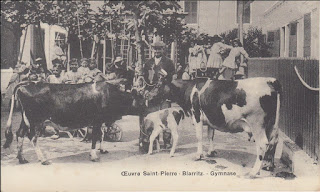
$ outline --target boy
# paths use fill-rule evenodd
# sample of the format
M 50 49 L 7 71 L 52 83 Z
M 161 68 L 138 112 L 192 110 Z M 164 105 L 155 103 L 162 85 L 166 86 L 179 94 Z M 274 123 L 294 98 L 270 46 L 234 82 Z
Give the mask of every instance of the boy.
M 78 82 L 80 78 L 79 74 L 77 70 L 78 70 L 78 60 L 74 58 L 70 61 L 70 71 L 66 72 L 65 74 L 62 82 L 65 83 L 71 83 L 73 84 L 78 83 Z
M 103 74 L 100 70 L 96 68 L 97 66 L 95 59 L 91 59 L 90 61 L 89 68 L 90 70 L 84 78 L 85 83 L 86 82 L 101 81 L 105 79 L 103 76 Z
M 47 79 L 48 84 L 49 83 L 53 83 L 57 84 L 62 83 L 63 78 L 61 74 L 61 65 L 57 64 L 55 64 L 52 70 L 52 75 L 49 75 Z

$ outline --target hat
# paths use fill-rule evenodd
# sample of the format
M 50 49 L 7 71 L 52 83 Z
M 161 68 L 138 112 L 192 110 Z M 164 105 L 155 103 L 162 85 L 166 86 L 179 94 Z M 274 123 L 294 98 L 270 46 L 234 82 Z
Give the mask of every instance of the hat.
M 57 64 L 61 64 L 63 62 L 59 59 L 57 58 L 53 60 L 52 61 L 53 66 L 54 65 Z
M 79 65 L 78 60 L 76 58 L 72 58 L 70 61 L 70 65 L 73 64 Z
M 116 57 L 115 61 L 114 62 L 114 63 L 118 62 L 123 61 L 123 58 L 121 57 Z
M 82 58 L 80 61 L 80 63 L 87 62 L 89 62 L 89 59 L 85 58 Z
M 35 62 L 42 62 L 43 59 L 39 57 L 39 58 L 36 59 Z
M 159 42 L 155 42 L 150 46 L 155 47 L 165 47 L 165 43 L 161 41 L 157 41 Z

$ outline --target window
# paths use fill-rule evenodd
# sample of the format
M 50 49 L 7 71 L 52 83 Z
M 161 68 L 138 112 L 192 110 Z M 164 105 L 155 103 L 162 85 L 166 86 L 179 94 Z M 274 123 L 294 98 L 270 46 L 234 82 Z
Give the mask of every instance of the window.
M 310 57 L 311 55 L 311 14 L 309 13 L 304 15 L 304 57 Z
M 274 42 L 274 33 L 275 32 L 271 31 L 269 32 L 268 33 L 267 38 L 267 42 Z
M 197 18 L 198 2 L 196 1 L 185 1 L 184 4 L 184 9 L 185 13 L 188 13 L 185 18 L 185 22 L 188 24 L 193 24 L 197 23 Z
M 291 23 L 290 26 L 290 35 L 296 35 L 297 31 L 297 23 Z
M 237 23 L 239 23 L 240 13 L 239 14 L 239 9 L 241 2 L 243 5 L 243 22 L 244 24 L 247 23 L 249 24 L 251 19 L 250 17 L 251 15 L 251 10 L 250 5 L 252 1 L 251 0 L 247 0 L 241 1 L 238 0 L 237 3 Z
M 66 40 L 66 35 L 62 33 L 56 32 L 55 33 L 55 44 L 59 46 L 59 47 L 63 49 L 65 48 Z

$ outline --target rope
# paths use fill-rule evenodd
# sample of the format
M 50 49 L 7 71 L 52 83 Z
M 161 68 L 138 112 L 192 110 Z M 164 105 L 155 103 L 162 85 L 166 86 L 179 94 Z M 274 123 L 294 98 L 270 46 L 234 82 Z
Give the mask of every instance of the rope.
M 310 86 L 304 81 L 300 75 L 296 66 L 294 68 L 297 75 L 300 81 L 304 86 L 310 90 L 315 91 L 320 91 L 320 88 L 314 88 Z

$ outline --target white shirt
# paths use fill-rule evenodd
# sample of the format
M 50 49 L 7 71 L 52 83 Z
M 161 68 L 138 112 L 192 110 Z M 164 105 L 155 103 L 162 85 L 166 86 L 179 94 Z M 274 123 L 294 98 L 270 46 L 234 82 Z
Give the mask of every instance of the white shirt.
M 161 59 L 161 57 L 157 58 L 156 56 L 155 59 L 155 65 L 158 65 Z

